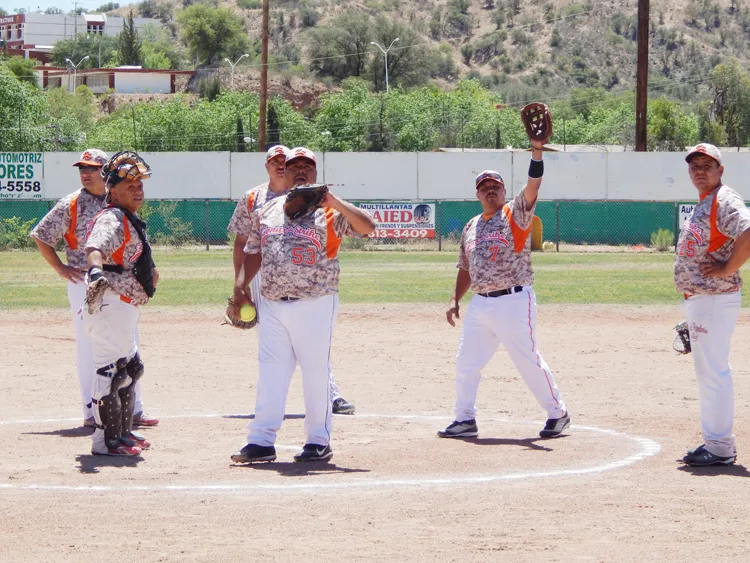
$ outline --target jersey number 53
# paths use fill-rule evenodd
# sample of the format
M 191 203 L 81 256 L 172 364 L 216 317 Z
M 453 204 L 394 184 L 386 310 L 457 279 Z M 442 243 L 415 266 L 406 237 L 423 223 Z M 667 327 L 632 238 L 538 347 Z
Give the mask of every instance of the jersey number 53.
M 316 261 L 316 251 L 311 247 L 293 247 L 291 253 L 292 258 L 291 260 L 293 264 L 311 266 L 315 265 Z

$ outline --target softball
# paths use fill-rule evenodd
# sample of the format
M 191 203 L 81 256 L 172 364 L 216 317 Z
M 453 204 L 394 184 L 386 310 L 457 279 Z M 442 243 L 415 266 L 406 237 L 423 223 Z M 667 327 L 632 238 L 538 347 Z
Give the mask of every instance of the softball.
M 252 322 L 256 317 L 256 310 L 252 305 L 248 304 L 244 304 L 240 309 L 240 317 L 242 321 L 247 322 Z

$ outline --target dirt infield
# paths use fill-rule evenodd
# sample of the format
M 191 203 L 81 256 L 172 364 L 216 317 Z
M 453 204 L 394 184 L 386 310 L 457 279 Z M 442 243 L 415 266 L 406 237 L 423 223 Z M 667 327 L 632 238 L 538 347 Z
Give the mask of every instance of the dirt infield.
M 332 464 L 292 464 L 292 456 L 303 443 L 300 375 L 295 375 L 288 402 L 288 417 L 279 436 L 278 463 L 235 467 L 228 456 L 244 444 L 245 426 L 253 407 L 257 364 L 256 335 L 220 326 L 217 311 L 145 308 L 140 325 L 146 374 L 143 381 L 149 413 L 162 417 L 160 426 L 144 430 L 155 446 L 138 460 L 89 456 L 89 431 L 81 429 L 71 324 L 65 312 L 0 312 L 0 562 L 69 562 L 115 557 L 124 562 L 329 561 L 680 561 L 704 553 L 728 561 L 746 561 L 750 543 L 750 473 L 741 463 L 750 457 L 750 359 L 750 312 L 742 310 L 733 348 L 739 464 L 729 468 L 690 470 L 675 461 L 700 441 L 697 394 L 690 358 L 671 353 L 672 326 L 681 319 L 678 308 L 591 306 L 542 306 L 539 313 L 540 346 L 568 403 L 575 424 L 565 438 L 544 441 L 536 438 L 545 418 L 502 350 L 488 366 L 479 394 L 478 440 L 440 441 L 434 432 L 451 421 L 454 392 L 454 358 L 460 332 L 444 323 L 443 307 L 434 305 L 344 305 L 335 332 L 333 364 L 343 395 L 357 405 L 357 415 L 334 417 Z

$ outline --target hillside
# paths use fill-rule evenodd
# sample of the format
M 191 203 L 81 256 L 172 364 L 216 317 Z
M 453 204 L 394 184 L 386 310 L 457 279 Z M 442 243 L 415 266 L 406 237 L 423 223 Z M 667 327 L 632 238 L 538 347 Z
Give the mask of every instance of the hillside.
M 479 78 L 485 86 L 505 94 L 507 101 L 512 103 L 535 97 L 550 99 L 565 97 L 571 88 L 596 87 L 614 91 L 633 88 L 635 72 L 637 0 L 573 2 L 569 0 L 271 0 L 271 72 L 323 80 L 325 86 L 337 86 L 340 76 L 327 77 L 312 65 L 311 39 L 343 15 L 363 14 L 374 21 L 379 17 L 407 27 L 412 34 L 411 44 L 396 44 L 393 53 L 406 49 L 425 49 L 451 60 L 453 68 L 432 71 L 428 79 L 446 86 L 466 76 Z M 702 85 L 715 64 L 732 56 L 747 63 L 750 32 L 750 9 L 739 0 L 653 0 L 651 4 L 650 65 L 652 91 L 689 101 L 700 98 Z M 257 55 L 260 32 L 260 0 L 222 0 L 212 5 L 230 8 L 243 19 L 255 53 L 236 68 L 236 77 L 258 64 Z M 133 6 L 142 16 L 161 17 L 178 34 L 175 16 L 190 0 L 146 0 Z M 372 78 L 377 81 L 378 68 L 382 68 L 382 55 L 367 43 Z M 131 9 L 125 5 L 112 13 L 125 14 Z

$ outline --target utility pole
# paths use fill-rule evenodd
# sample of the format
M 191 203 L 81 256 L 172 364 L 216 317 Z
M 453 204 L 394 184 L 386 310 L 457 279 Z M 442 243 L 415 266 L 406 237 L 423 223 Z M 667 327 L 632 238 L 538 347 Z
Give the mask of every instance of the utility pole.
M 77 9 L 78 1 L 76 0 L 74 2 L 74 15 L 73 13 L 74 19 L 74 38 L 78 39 L 77 38 L 77 16 L 78 18 Z
M 636 127 L 635 150 L 641 152 L 647 151 L 647 132 L 646 128 L 647 118 L 648 63 L 649 31 L 649 0 L 638 0 L 637 62 L 636 107 Z
M 266 113 L 267 100 L 268 48 L 269 26 L 269 0 L 263 0 L 262 11 L 261 59 L 260 92 L 259 124 L 258 131 L 258 151 L 263 152 L 266 150 Z

